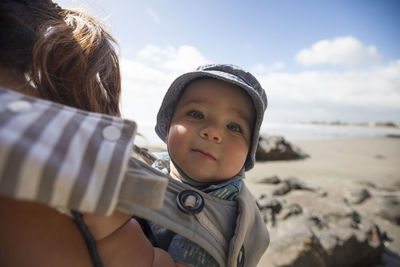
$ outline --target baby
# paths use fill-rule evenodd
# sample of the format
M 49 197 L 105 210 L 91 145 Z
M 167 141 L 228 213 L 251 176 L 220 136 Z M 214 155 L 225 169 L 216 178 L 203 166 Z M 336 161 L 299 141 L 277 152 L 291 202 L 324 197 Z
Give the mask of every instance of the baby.
M 246 171 L 251 169 L 254 165 L 259 132 L 267 102 L 266 94 L 259 83 L 253 75 L 234 65 L 212 64 L 199 67 L 196 71 L 183 74 L 174 81 L 168 90 L 158 113 L 156 131 L 159 136 L 167 144 L 168 154 L 159 154 L 159 159 L 154 162 L 153 166 L 169 174 L 172 178 L 177 179 L 217 198 L 234 201 L 244 185 L 242 180 Z M 166 249 L 175 261 L 192 266 L 219 266 L 214 258 L 203 249 L 189 240 L 155 223 L 148 222 L 151 230 L 149 238 L 154 246 Z

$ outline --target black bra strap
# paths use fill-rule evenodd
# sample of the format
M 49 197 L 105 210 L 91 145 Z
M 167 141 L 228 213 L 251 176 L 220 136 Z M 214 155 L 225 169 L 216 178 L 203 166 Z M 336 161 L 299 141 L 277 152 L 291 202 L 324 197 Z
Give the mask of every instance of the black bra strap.
M 103 266 L 100 258 L 97 251 L 95 239 L 94 241 L 93 237 L 88 228 L 84 222 L 83 218 L 81 213 L 77 211 L 72 211 L 72 215 L 74 216 L 74 220 L 78 227 L 84 239 L 86 244 L 94 267 L 101 267 Z

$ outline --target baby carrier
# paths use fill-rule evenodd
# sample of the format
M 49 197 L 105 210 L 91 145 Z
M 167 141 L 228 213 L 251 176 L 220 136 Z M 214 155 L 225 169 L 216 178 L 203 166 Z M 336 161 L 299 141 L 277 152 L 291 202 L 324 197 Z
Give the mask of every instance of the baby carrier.
M 166 177 L 168 181 L 164 197 L 164 203 L 161 209 L 149 209 L 131 202 L 126 202 L 120 197 L 116 208 L 127 212 L 131 212 L 140 217 L 150 220 L 171 230 L 193 241 L 206 250 L 217 261 L 220 266 L 255 266 L 269 245 L 269 237 L 265 224 L 261 218 L 254 198 L 244 184 L 235 201 L 222 200 L 198 190 L 187 184 Z M 131 158 L 127 169 L 148 169 L 149 165 Z M 154 160 L 150 154 L 142 151 L 141 155 L 148 159 L 146 163 L 150 163 Z
M 267 229 L 259 214 L 255 200 L 247 188 L 243 186 L 235 201 L 222 200 L 204 193 L 186 184 L 175 181 L 136 158 L 131 157 L 132 147 L 132 138 L 135 132 L 135 123 L 126 120 L 79 110 L 17 93 L 0 87 L 0 195 L 12 197 L 18 199 L 40 202 L 51 206 L 101 214 L 110 214 L 115 208 L 154 222 L 167 228 L 193 241 L 203 248 L 222 266 L 255 266 L 268 246 L 269 240 Z M 75 147 L 70 156 L 68 149 L 71 145 Z M 63 190 L 61 196 L 55 193 Z M 42 123 L 42 127 L 37 126 Z

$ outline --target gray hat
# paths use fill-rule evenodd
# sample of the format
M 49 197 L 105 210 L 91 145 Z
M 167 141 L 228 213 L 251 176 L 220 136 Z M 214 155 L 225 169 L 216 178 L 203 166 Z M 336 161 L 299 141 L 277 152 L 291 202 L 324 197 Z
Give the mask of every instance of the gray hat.
M 253 168 L 255 160 L 255 154 L 258 142 L 259 131 L 263 120 L 263 116 L 267 106 L 267 98 L 264 90 L 253 75 L 237 66 L 224 64 L 207 64 L 209 65 L 200 66 L 194 71 L 186 73 L 176 78 L 169 88 L 163 100 L 157 116 L 157 123 L 155 130 L 159 137 L 166 143 L 165 126 L 172 118 L 176 106 L 183 91 L 189 83 L 200 78 L 208 77 L 218 79 L 238 86 L 247 92 L 251 98 L 256 112 L 256 118 L 253 130 L 253 134 L 251 142 L 251 146 L 244 166 L 246 171 Z

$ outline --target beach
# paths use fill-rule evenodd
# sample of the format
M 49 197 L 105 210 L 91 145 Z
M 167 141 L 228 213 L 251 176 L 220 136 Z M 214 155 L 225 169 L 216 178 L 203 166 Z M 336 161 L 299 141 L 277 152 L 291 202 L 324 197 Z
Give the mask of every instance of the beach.
M 347 190 L 353 188 L 365 187 L 372 196 L 355 208 L 363 215 L 371 218 L 382 230 L 386 231 L 391 240 L 385 243 L 386 248 L 390 248 L 391 256 L 396 257 L 400 256 L 400 226 L 375 215 L 379 207 L 379 202 L 375 201 L 375 196 L 386 194 L 399 196 L 400 188 L 400 138 L 380 137 L 374 138 L 354 138 L 340 139 L 287 141 L 299 148 L 310 157 L 300 160 L 257 162 L 254 168 L 247 173 L 246 183 L 252 193 L 257 197 L 268 192 L 272 185 L 259 182 L 262 178 L 276 176 L 282 179 L 290 177 L 295 177 L 313 188 L 319 188 L 327 192 L 330 196 L 334 196 L 338 199 L 343 199 Z M 271 266 L 266 253 L 258 266 Z M 381 266 L 391 266 L 386 254 L 386 262 Z M 275 241 L 271 238 L 271 243 Z
M 278 199 L 282 204 L 282 209 L 277 218 L 286 212 L 285 209 L 293 204 L 301 205 L 302 211 L 299 215 L 292 215 L 291 219 L 312 213 L 323 217 L 332 214 L 340 214 L 346 216 L 349 209 L 357 212 L 363 220 L 368 220 L 379 227 L 382 236 L 388 236 L 386 240 L 380 242 L 384 244 L 384 251 L 380 265 L 367 262 L 366 266 L 382 266 L 389 267 L 400 266 L 400 226 L 398 221 L 382 217 L 382 212 L 400 218 L 400 137 L 393 137 L 377 136 L 374 131 L 371 138 L 362 132 L 364 136 L 334 138 L 338 131 L 335 129 L 328 134 L 328 138 L 318 139 L 317 135 L 307 133 L 308 137 L 315 138 L 293 140 L 285 138 L 286 141 L 309 156 L 300 160 L 257 161 L 253 169 L 246 173 L 245 183 L 258 201 L 263 196 L 267 198 Z M 282 233 L 277 235 L 277 230 L 267 221 L 266 225 L 270 233 L 270 246 L 256 267 L 297 266 L 324 266 L 326 265 L 307 262 L 302 264 L 283 264 L 279 261 L 279 257 L 290 258 L 285 250 L 273 248 L 277 243 L 281 243 L 284 238 L 291 240 L 290 230 L 285 230 L 289 236 L 282 238 Z M 271 193 L 279 185 L 264 182 L 270 177 L 283 181 L 294 178 L 313 190 L 293 190 L 282 195 L 275 196 Z M 369 196 L 358 203 L 346 204 L 345 199 L 353 192 L 360 192 L 360 190 L 367 191 Z M 291 260 L 299 256 L 297 248 L 289 248 L 293 254 Z M 165 150 L 165 146 L 152 146 L 150 150 L 155 151 Z M 339 246 L 345 242 L 337 237 Z M 340 230 L 334 230 L 333 235 L 340 234 Z M 351 257 L 359 252 L 349 251 Z M 341 264 L 332 264 L 336 266 L 349 266 Z M 282 250 L 283 256 L 276 252 Z M 347 246 L 341 247 L 348 251 Z M 360 229 L 366 225 L 360 224 Z M 331 258 L 339 257 L 334 254 Z M 303 237 L 301 232 L 299 241 Z M 328 130 L 334 129 L 328 126 Z M 396 129 L 395 134 L 400 130 Z
M 337 190 L 341 191 L 344 187 L 363 181 L 378 183 L 387 186 L 392 186 L 397 183 L 400 188 L 400 138 L 384 138 L 357 138 L 341 139 L 288 141 L 297 146 L 311 157 L 301 160 L 279 161 L 257 162 L 254 168 L 247 173 L 247 184 L 254 194 L 262 192 L 263 185 L 253 183 L 259 178 L 276 175 L 283 178 L 290 176 L 294 176 L 316 186 L 328 187 L 332 190 Z

